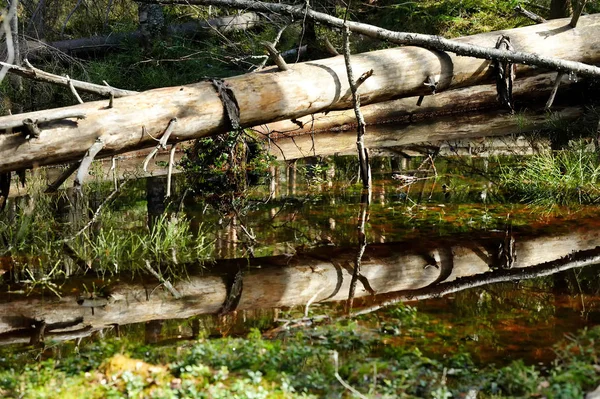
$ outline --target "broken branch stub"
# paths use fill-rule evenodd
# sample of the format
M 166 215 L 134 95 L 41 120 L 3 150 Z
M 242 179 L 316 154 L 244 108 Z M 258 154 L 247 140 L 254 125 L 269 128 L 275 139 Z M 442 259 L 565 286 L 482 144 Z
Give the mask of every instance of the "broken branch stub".
M 77 173 L 74 183 L 74 187 L 81 190 L 83 183 L 89 172 L 89 168 L 95 157 L 102 149 L 104 146 L 104 142 L 100 137 L 91 146 L 82 160 Z
M 172 118 L 169 123 L 159 142 L 155 148 L 151 151 L 145 159 L 143 164 L 143 168 L 144 172 L 147 172 L 147 167 L 150 161 L 156 154 L 160 149 L 167 149 L 167 143 L 174 129 L 177 122 L 177 118 Z

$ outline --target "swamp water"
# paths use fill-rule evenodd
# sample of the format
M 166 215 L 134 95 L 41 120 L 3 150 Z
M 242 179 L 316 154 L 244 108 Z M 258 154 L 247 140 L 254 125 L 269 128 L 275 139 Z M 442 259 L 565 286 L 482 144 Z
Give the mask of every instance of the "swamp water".
M 101 170 L 82 195 L 66 191 L 54 196 L 25 195 L 11 198 L 0 227 L 7 247 L 0 254 L 3 281 L 0 309 L 0 340 L 5 368 L 15 361 L 31 365 L 43 360 L 67 363 L 103 342 L 126 342 L 137 357 L 162 358 L 143 348 L 185 348 L 200 339 L 217 342 L 224 337 L 245 337 L 251 330 L 265 339 L 297 339 L 338 351 L 343 360 L 365 355 L 363 345 L 369 345 L 368 358 L 414 350 L 430 359 L 459 363 L 462 356 L 470 356 L 467 367 L 473 370 L 493 364 L 501 368 L 518 359 L 543 371 L 558 357 L 555 345 L 581 329 L 600 324 L 600 257 L 600 206 L 539 208 L 506 200 L 492 183 L 475 176 L 488 162 L 441 160 L 426 172 L 412 173 L 424 163 L 398 164 L 388 158 L 375 159 L 371 202 L 367 209 L 361 202 L 361 190 L 354 180 L 357 168 L 355 158 L 343 157 L 275 167 L 271 184 L 251 189 L 246 198 L 234 198 L 237 206 L 216 211 L 210 204 L 192 197 L 181 174 L 176 178 L 171 202 L 165 203 L 166 179 L 160 176 L 130 180 L 110 203 L 103 202 L 113 190 L 112 182 L 103 181 Z M 238 369 L 209 350 L 202 362 L 216 368 L 224 364 L 233 371 L 264 369 L 242 358 L 240 343 L 236 344 L 240 355 Z M 334 392 L 314 382 L 304 384 L 324 396 L 344 396 L 344 388 Z M 423 378 L 445 387 L 446 365 L 441 376 Z M 351 304 L 354 317 L 348 318 L 349 290 L 355 285 Z M 360 274 L 354 273 L 357 256 L 362 253 Z M 381 391 L 400 392 L 394 383 Z M 94 220 L 94 211 L 103 205 L 102 213 Z M 93 360 L 90 369 L 107 362 Z M 407 182 L 405 177 L 415 175 L 419 180 Z M 352 371 L 342 373 L 352 381 Z M 362 232 L 367 246 L 360 246 Z

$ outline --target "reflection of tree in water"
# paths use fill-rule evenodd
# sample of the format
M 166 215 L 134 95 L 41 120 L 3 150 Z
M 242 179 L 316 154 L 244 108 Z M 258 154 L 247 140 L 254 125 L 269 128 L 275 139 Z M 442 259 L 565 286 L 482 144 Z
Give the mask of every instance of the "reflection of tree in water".
M 196 140 L 194 146 L 188 149 L 181 165 L 185 172 L 186 180 L 194 195 L 201 197 L 218 212 L 221 222 L 227 222 L 228 240 L 231 245 L 235 245 L 239 237 L 246 237 L 241 241 L 249 255 L 253 256 L 252 246 L 255 241 L 255 235 L 247 228 L 243 218 L 248 208 L 248 195 L 249 187 L 265 181 L 269 175 L 272 158 L 266 151 L 258 140 L 245 131 L 241 130 L 218 136 Z

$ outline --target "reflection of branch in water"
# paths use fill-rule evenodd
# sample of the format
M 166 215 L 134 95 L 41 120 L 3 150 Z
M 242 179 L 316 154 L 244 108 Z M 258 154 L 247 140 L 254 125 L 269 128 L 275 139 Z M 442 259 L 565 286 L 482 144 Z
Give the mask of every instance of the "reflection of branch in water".
M 402 302 L 422 300 L 431 298 L 440 297 L 468 289 L 490 284 L 536 278 L 547 276 L 570 269 L 583 267 L 600 263 L 600 246 L 592 250 L 576 253 L 555 261 L 548 262 L 535 266 L 530 267 L 495 271 L 473 276 L 463 277 L 451 282 L 441 284 L 423 289 L 401 291 L 396 297 L 373 306 L 367 307 L 356 312 L 348 314 L 351 317 L 371 313 L 380 309 Z
M 365 230 L 365 226 L 369 216 L 369 209 L 371 193 L 371 188 L 369 187 L 368 189 L 364 190 L 361 196 L 361 203 L 357 231 L 359 247 L 354 263 L 354 268 L 349 290 L 348 301 L 347 299 L 346 310 L 349 314 L 352 309 L 356 287 L 360 274 L 361 263 L 367 244 Z

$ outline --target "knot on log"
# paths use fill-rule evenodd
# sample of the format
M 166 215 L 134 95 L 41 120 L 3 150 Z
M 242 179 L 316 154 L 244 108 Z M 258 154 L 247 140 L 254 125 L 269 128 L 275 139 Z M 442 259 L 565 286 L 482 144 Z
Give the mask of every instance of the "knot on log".
M 41 131 L 37 123 L 37 121 L 33 121 L 31 118 L 27 118 L 23 120 L 23 125 L 25 128 L 24 135 L 25 133 L 25 138 L 28 140 L 33 137 L 34 138 L 39 138 Z

